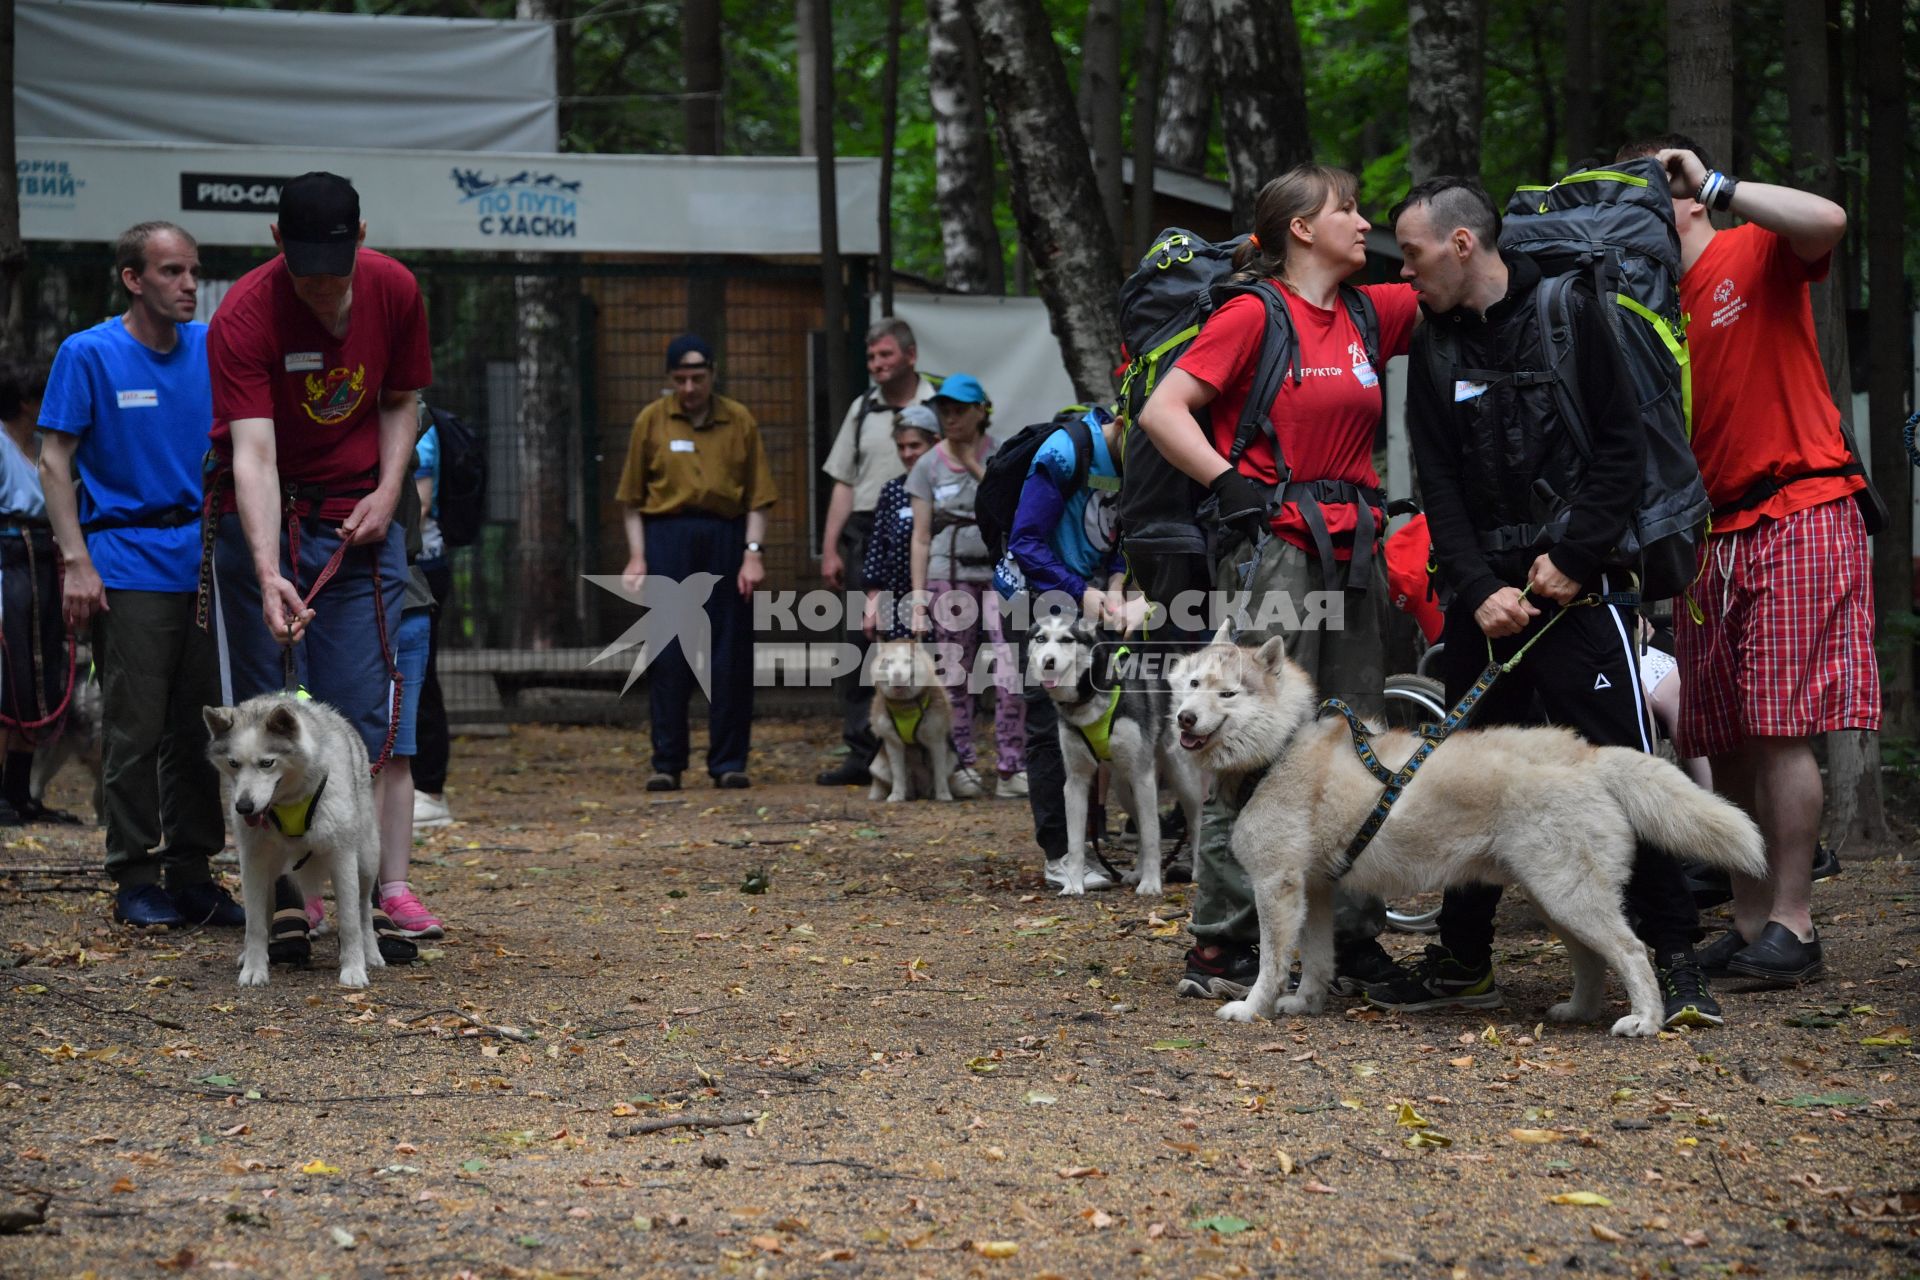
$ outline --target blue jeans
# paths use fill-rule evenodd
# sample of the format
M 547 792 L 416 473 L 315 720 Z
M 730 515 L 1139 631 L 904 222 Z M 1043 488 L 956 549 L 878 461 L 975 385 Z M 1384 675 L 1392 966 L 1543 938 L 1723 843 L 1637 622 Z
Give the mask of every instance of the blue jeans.
M 377 760 L 387 740 L 392 686 L 374 610 L 384 608 L 388 641 L 397 645 L 407 573 L 403 529 L 395 522 L 381 545 L 349 549 L 338 572 L 313 601 L 315 616 L 294 652 L 296 682 L 316 699 L 332 706 L 360 732 L 371 759 Z M 261 613 L 261 591 L 237 514 L 220 518 L 215 549 L 215 582 L 222 695 L 229 704 L 284 689 L 283 645 L 269 633 Z M 281 533 L 281 574 L 298 583 L 305 594 L 340 543 L 337 526 L 309 519 L 301 528 L 297 579 L 288 560 L 284 527 Z M 381 578 L 380 601 L 375 601 L 372 572 L 376 557 Z

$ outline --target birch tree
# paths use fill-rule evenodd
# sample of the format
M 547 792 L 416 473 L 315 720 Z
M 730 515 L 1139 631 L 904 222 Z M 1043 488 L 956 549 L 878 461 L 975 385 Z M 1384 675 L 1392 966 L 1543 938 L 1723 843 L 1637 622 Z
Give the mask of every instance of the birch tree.
M 1409 168 L 1415 184 L 1440 173 L 1480 177 L 1480 139 L 1484 86 L 1485 0 L 1411 0 L 1408 7 L 1409 52 L 1408 57 Z
M 977 39 L 1006 159 L 1016 225 L 1078 396 L 1105 402 L 1114 394 L 1111 370 L 1117 360 L 1119 341 L 1115 303 L 1120 280 L 1114 237 L 1101 209 L 1088 150 L 1079 126 L 1064 66 L 1052 42 L 1048 17 L 1040 0 L 962 0 L 962 7 Z
M 1195 174 L 1204 167 L 1216 78 L 1213 45 L 1211 0 L 1177 0 L 1167 58 L 1155 146 L 1157 161 L 1171 168 Z
M 986 115 L 983 79 L 977 47 L 958 0 L 927 0 L 929 90 L 935 130 L 936 201 L 940 223 L 946 286 L 959 292 L 999 294 L 1006 290 L 1003 252 L 993 212 L 994 180 L 991 140 Z
M 1287 169 L 1313 157 L 1304 92 L 1304 72 L 1292 0 L 1212 0 L 1213 40 L 1224 135 L 1229 165 L 1233 223 L 1236 229 L 1250 229 L 1255 198 L 1263 185 Z

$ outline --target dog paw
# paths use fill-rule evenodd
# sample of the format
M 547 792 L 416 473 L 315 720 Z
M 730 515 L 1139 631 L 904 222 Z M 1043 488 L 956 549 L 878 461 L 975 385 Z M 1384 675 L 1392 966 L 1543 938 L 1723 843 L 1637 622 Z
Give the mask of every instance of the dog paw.
M 888 795 L 886 799 L 886 803 L 893 804 L 905 803 L 909 797 L 904 793 L 894 793 Z
M 1060 890 L 1058 896 L 1085 896 L 1084 881 L 1077 882 L 1070 880 Z
M 1601 1012 L 1597 1009 L 1585 1007 L 1570 1000 L 1552 1005 L 1546 1012 L 1546 1018 L 1551 1021 L 1566 1023 L 1580 1023 L 1595 1021 Z
M 1163 892 L 1163 886 L 1159 878 L 1151 881 L 1141 880 L 1135 887 L 1136 894 L 1142 896 L 1161 896 Z
M 1624 1037 L 1649 1037 L 1658 1033 L 1660 1027 L 1657 1019 L 1636 1014 L 1630 1014 L 1615 1021 L 1609 1034 Z
M 1275 1003 L 1276 1013 L 1294 1015 L 1320 1013 L 1324 1007 L 1324 996 L 1311 999 L 1296 993 L 1280 997 Z
M 243 963 L 238 978 L 238 985 L 242 987 L 262 987 L 268 985 L 268 965 L 264 961 L 256 963 Z
M 1253 1022 L 1257 1015 L 1252 1002 L 1245 1000 L 1226 1003 L 1216 1010 L 1216 1017 L 1224 1021 L 1247 1023 Z
M 341 968 L 338 981 L 340 986 L 352 988 L 364 988 L 369 985 L 365 965 L 348 965 Z

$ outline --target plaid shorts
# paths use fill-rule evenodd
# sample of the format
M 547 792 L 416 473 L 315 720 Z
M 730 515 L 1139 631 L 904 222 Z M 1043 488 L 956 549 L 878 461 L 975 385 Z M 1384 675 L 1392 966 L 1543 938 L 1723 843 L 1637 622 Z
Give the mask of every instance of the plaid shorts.
M 1854 500 L 1848 496 L 1709 540 L 1690 596 L 1705 616 L 1696 624 L 1685 606 L 1675 609 L 1677 651 L 1683 683 L 1676 745 L 1684 757 L 1729 753 L 1750 736 L 1804 737 L 1838 729 L 1878 730 L 1881 722 L 1881 697 L 1875 653 L 1871 566 L 1865 529 Z

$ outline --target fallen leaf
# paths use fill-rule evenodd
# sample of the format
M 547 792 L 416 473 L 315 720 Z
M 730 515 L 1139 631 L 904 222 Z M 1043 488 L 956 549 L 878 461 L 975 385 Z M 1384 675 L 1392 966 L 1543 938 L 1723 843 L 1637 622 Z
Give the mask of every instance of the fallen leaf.
M 1017 1243 L 1012 1241 L 976 1241 L 971 1244 L 974 1251 L 984 1257 L 999 1259 L 1014 1257 L 1020 1248 Z
M 1095 1166 L 1073 1166 L 1056 1169 L 1056 1175 L 1064 1179 L 1102 1178 L 1106 1176 L 1104 1172 Z
M 1566 1135 L 1554 1130 L 1531 1128 L 1515 1128 L 1507 1131 L 1509 1136 L 1520 1143 L 1531 1144 L 1548 1144 L 1563 1141 Z
M 1279 1167 L 1283 1176 L 1290 1176 L 1294 1170 L 1295 1164 L 1293 1157 L 1286 1150 L 1280 1150 L 1278 1154 Z
M 1207 1041 L 1198 1039 L 1178 1038 L 1170 1038 L 1153 1041 L 1145 1047 L 1150 1051 L 1163 1051 L 1197 1049 L 1205 1047 Z
M 1444 1148 L 1452 1146 L 1452 1139 L 1434 1132 L 1423 1130 L 1412 1133 L 1404 1140 L 1407 1147 L 1416 1149 L 1431 1148 Z
M 1470 1069 L 1474 1064 L 1475 1059 L 1471 1056 L 1464 1056 L 1453 1058 L 1448 1060 L 1450 1065 L 1458 1069 Z
M 1910 1030 L 1906 1026 L 1888 1027 L 1874 1035 L 1862 1039 L 1858 1042 L 1864 1046 L 1887 1047 L 1904 1047 L 1913 1045 Z
M 300 1172 L 307 1175 L 317 1175 L 336 1174 L 341 1171 L 338 1167 L 330 1165 L 319 1159 L 315 1159 L 302 1166 Z
M 1690 1248 L 1704 1248 L 1709 1245 L 1710 1240 L 1704 1231 L 1696 1230 L 1683 1233 L 1679 1238 L 1682 1244 Z
M 1234 1235 L 1251 1229 L 1252 1223 L 1239 1217 L 1228 1215 L 1217 1215 L 1211 1217 L 1195 1220 L 1190 1224 L 1197 1230 L 1210 1230 L 1222 1235 Z
M 1610 1199 L 1597 1193 L 1586 1191 L 1576 1191 L 1563 1193 L 1550 1197 L 1548 1202 L 1553 1204 L 1579 1206 L 1608 1207 L 1614 1205 Z
M 1334 1188 L 1316 1180 L 1310 1180 L 1303 1185 L 1303 1191 L 1314 1194 L 1331 1195 L 1338 1194 Z
M 1419 1129 L 1424 1129 L 1430 1127 L 1429 1122 L 1418 1114 L 1410 1103 L 1404 1103 L 1399 1104 L 1396 1122 L 1398 1126 Z
M 1592 1235 L 1597 1239 L 1611 1243 L 1623 1243 L 1628 1239 L 1625 1235 L 1600 1223 L 1592 1223 L 1589 1228 Z
M 338 1226 L 330 1227 L 330 1235 L 333 1242 L 337 1247 L 343 1250 L 353 1250 L 357 1248 L 357 1240 L 352 1233 Z
M 1826 1108 L 1840 1108 L 1866 1105 L 1867 1099 L 1853 1094 L 1838 1092 L 1830 1092 L 1821 1094 L 1804 1094 L 1785 1099 L 1776 1099 L 1778 1105 L 1799 1108 L 1819 1107 Z

